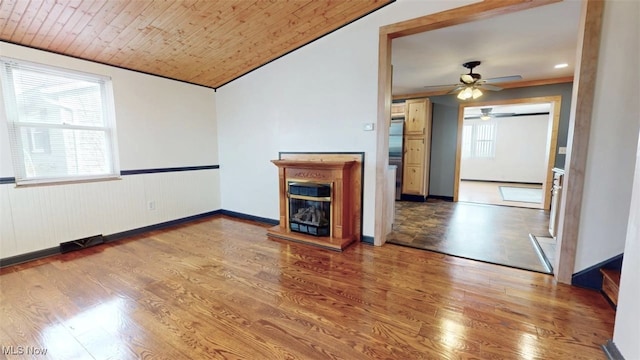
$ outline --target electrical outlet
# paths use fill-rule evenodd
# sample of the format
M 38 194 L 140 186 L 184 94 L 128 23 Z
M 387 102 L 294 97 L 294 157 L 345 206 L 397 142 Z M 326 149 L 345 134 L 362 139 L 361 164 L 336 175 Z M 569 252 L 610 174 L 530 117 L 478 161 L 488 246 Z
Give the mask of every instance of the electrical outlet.
M 155 210 L 156 208 L 156 206 L 155 201 L 149 201 L 147 205 L 148 210 L 151 211 Z
M 373 131 L 374 129 L 374 123 L 365 123 L 363 126 L 363 130 L 366 131 Z
M 558 154 L 566 154 L 567 152 L 567 148 L 565 147 L 559 147 L 558 152 Z

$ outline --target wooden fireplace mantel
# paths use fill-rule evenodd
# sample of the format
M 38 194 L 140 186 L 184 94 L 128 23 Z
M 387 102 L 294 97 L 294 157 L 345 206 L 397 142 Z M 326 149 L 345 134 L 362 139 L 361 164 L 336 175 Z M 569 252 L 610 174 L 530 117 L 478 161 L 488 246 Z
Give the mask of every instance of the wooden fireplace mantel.
M 357 162 L 353 160 L 347 161 L 324 161 L 302 160 L 272 160 L 270 161 L 280 168 L 293 168 L 316 169 L 323 169 L 327 170 L 334 169 L 343 169 L 351 166 Z
M 279 168 L 279 188 L 280 224 L 269 229 L 267 235 L 273 239 L 299 242 L 338 251 L 342 250 L 359 238 L 360 230 L 354 221 L 360 218 L 356 210 L 353 193 L 360 190 L 358 180 L 354 178 L 352 169 L 359 164 L 357 161 L 344 159 L 334 160 L 317 160 L 284 159 L 282 160 L 271 160 Z M 316 236 L 304 234 L 290 230 L 289 218 L 288 214 L 289 204 L 288 184 L 292 182 L 312 182 L 322 184 L 330 184 L 332 189 L 331 198 L 332 209 L 330 223 L 330 236 Z

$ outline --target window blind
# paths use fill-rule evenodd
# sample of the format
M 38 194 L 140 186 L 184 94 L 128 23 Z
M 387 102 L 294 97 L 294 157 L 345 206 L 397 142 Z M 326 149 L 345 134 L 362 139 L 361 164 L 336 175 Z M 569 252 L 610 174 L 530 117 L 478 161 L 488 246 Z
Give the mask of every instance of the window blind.
M 2 82 L 16 182 L 18 185 L 34 183 L 83 180 L 115 177 L 119 176 L 113 103 L 110 79 L 107 77 L 68 70 L 7 58 L 0 58 L 1 69 L 0 74 Z
M 480 123 L 476 122 L 466 121 L 463 127 L 462 154 L 462 158 L 491 158 L 495 157 L 495 152 L 497 133 L 497 124 L 493 122 L 484 122 Z

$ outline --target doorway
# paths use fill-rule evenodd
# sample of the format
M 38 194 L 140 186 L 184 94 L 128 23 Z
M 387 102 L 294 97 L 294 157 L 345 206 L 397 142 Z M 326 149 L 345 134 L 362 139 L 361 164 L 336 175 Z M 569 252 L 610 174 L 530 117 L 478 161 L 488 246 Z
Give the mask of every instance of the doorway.
M 461 105 L 458 128 L 458 143 L 456 163 L 456 185 L 454 189 L 454 200 L 458 201 L 549 210 L 551 202 L 551 192 L 553 176 L 552 170 L 556 162 L 561 96 L 550 96 L 467 104 Z
M 390 119 L 391 93 L 391 41 L 395 38 L 500 15 L 507 14 L 546 4 L 524 1 L 511 2 L 507 5 L 501 2 L 482 2 L 386 26 L 380 29 L 379 46 L 378 85 L 377 131 L 376 172 L 376 185 L 374 245 L 384 245 L 389 229 L 385 217 L 393 203 L 389 198 L 386 185 L 388 176 L 386 164 L 388 160 L 388 127 Z M 600 32 L 599 21 L 603 12 L 602 3 L 589 1 L 584 4 L 581 14 L 581 24 L 578 34 L 578 53 L 571 113 L 579 116 L 572 115 L 570 121 L 570 143 L 579 150 L 586 149 L 591 116 L 591 101 L 595 83 Z M 577 239 L 580 217 L 576 215 L 565 219 L 563 210 L 560 215 L 559 251 L 555 261 L 557 271 L 555 273 L 557 281 L 570 284 L 576 252 Z M 584 183 L 584 170 L 586 166 L 586 156 L 580 151 L 573 158 L 570 145 L 568 149 L 568 172 L 566 182 L 567 191 L 563 193 L 563 209 L 581 206 Z M 572 132 L 575 127 L 581 128 L 580 132 Z M 576 172 L 568 177 L 570 169 Z M 582 64 L 582 58 L 590 60 Z
M 507 196 L 506 189 L 515 186 L 519 189 L 537 188 L 540 200 L 533 207 L 526 198 L 519 202 L 508 202 L 501 199 L 503 203 L 466 201 L 461 198 L 454 202 L 430 199 L 425 203 L 395 202 L 396 220 L 388 237 L 388 242 L 506 266 L 544 273 L 553 273 L 550 260 L 555 255 L 555 241 L 549 243 L 549 213 L 543 209 L 544 202 L 542 192 L 543 184 L 554 166 L 562 96 L 550 96 L 510 99 L 471 103 L 460 106 L 454 117 L 442 117 L 440 112 L 434 111 L 433 124 L 439 124 L 464 120 L 451 134 L 455 140 L 458 132 L 461 137 L 458 141 L 457 161 L 463 171 L 465 158 L 470 159 L 473 154 L 485 161 L 477 166 L 487 175 L 472 176 L 470 172 L 460 171 L 459 185 L 468 180 L 475 186 L 486 185 L 495 191 L 495 196 Z M 489 119 L 480 119 L 481 109 L 495 108 Z M 515 155 L 492 166 L 500 156 L 500 152 Z M 536 148 L 535 160 L 530 154 L 532 146 Z M 465 135 L 471 136 L 475 143 L 469 141 L 465 143 Z M 447 132 L 436 131 L 439 137 Z M 451 163 L 456 162 L 456 157 L 451 157 Z

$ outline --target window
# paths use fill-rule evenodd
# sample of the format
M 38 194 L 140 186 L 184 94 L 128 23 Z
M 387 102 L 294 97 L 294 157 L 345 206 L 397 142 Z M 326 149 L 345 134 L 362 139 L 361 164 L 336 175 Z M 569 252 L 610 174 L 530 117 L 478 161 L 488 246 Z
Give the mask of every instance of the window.
M 0 58 L 0 73 L 16 181 L 17 185 L 110 178 L 119 176 L 117 153 L 114 108 L 110 78 L 6 58 Z
M 467 122 L 463 126 L 463 132 L 462 155 L 463 158 L 491 158 L 495 157 L 496 123 L 490 122 Z
M 49 141 L 50 137 L 48 129 L 35 128 L 31 128 L 29 131 L 29 145 L 31 153 L 50 153 L 51 150 Z

